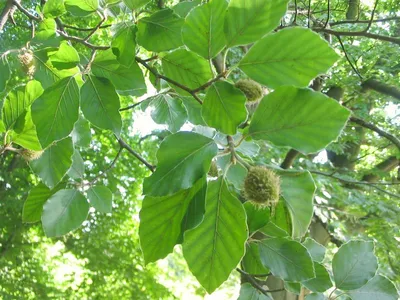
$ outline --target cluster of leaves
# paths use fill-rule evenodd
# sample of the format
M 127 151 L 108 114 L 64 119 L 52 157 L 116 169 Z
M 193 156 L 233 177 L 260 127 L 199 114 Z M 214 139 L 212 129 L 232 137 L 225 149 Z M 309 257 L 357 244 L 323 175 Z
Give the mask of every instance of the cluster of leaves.
M 371 292 L 395 300 L 398 293 L 389 279 L 376 273 L 378 266 L 372 242 L 352 241 L 343 245 L 334 256 L 332 262 L 324 261 L 325 248 L 307 236 L 313 215 L 316 187 L 311 172 L 301 169 L 288 171 L 269 164 L 279 174 L 281 181 L 281 199 L 271 215 L 269 209 L 258 210 L 242 196 L 243 183 L 248 170 L 260 156 L 259 145 L 265 143 L 278 147 L 289 147 L 306 156 L 320 152 L 338 138 L 352 113 L 337 101 L 316 90 L 307 88 L 311 81 L 331 68 L 339 57 L 326 40 L 310 29 L 298 26 L 285 26 L 284 20 L 288 13 L 288 0 L 271 1 L 219 0 L 182 2 L 167 8 L 147 5 L 156 12 L 138 10 L 151 1 L 107 1 L 49 0 L 35 12 L 27 13 L 31 20 L 39 22 L 32 38 L 22 49 L 6 51 L 1 60 L 0 90 L 4 95 L 0 129 L 4 134 L 2 153 L 13 150 L 29 160 L 29 166 L 41 182 L 31 190 L 24 206 L 22 217 L 24 222 L 41 222 L 47 237 L 59 237 L 80 227 L 87 217 L 91 206 L 101 213 L 111 213 L 113 194 L 106 186 L 97 184 L 98 176 L 90 180 L 87 176 L 81 153 L 91 145 L 91 127 L 107 130 L 119 142 L 120 151 L 127 150 L 153 173 L 143 181 L 143 199 L 139 228 L 140 242 L 146 264 L 168 256 L 177 244 L 182 244 L 183 255 L 192 273 L 208 293 L 215 291 L 240 264 L 239 271 L 252 285 L 243 284 L 240 297 L 246 300 L 259 291 L 269 298 L 270 292 L 259 286 L 256 279 L 273 275 L 283 280 L 287 291 L 298 292 L 304 287 L 313 293 L 306 299 L 324 299 L 323 293 L 333 287 L 330 298 L 344 293 L 354 299 L 361 299 L 365 293 Z M 130 110 L 139 105 L 144 110 L 151 107 L 151 115 L 156 123 L 167 125 L 170 132 L 158 148 L 156 169 L 137 153 L 122 139 L 123 129 L 122 111 Z M 264 86 L 266 94 L 256 105 L 255 112 L 250 114 L 245 93 L 234 86 L 236 74 L 250 78 Z M 91 16 L 96 12 L 102 19 L 83 37 L 69 35 L 65 22 L 70 14 L 76 17 Z M 100 39 L 102 46 L 92 44 L 89 40 L 105 23 L 107 18 L 114 21 L 112 38 Z M 147 93 L 146 78 L 158 92 L 141 102 L 121 108 L 122 104 Z M 15 63 L 20 63 L 25 71 L 15 87 L 12 80 Z M 239 47 L 251 45 L 232 65 L 227 57 Z M 217 164 L 216 174 L 207 175 L 213 162 Z M 191 131 L 182 131 L 183 124 L 190 124 Z

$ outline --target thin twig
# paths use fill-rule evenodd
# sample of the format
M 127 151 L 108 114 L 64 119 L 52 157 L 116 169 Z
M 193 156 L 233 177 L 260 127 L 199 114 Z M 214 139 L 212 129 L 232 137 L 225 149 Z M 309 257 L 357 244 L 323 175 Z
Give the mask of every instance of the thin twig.
M 297 24 L 297 20 L 298 10 L 297 0 L 294 1 L 295 10 L 295 14 L 293 22 L 294 26 L 295 25 Z
M 99 11 L 98 13 L 101 18 L 101 19 L 97 26 L 93 28 L 89 34 L 84 38 L 84 41 L 88 41 L 91 36 L 97 32 L 97 31 L 106 20 L 106 16 L 102 14 Z
M 94 185 L 95 183 L 109 171 L 114 167 L 122 152 L 124 148 L 122 147 L 120 147 L 119 151 L 118 151 L 116 156 L 110 165 L 100 174 L 89 183 L 90 186 Z
M 311 12 L 311 0 L 309 0 L 308 3 L 308 11 L 307 15 L 308 13 L 308 17 L 307 24 L 308 28 L 310 28 Z
M 112 26 L 112 24 L 103 25 L 90 28 L 81 28 L 65 24 L 63 24 L 64 27 L 70 29 L 78 31 L 89 32 L 90 32 L 97 28 L 98 29 L 104 29 L 108 28 Z
M 330 29 L 317 27 L 319 28 L 313 28 L 314 31 L 318 32 L 322 32 L 336 36 L 352 36 L 363 37 L 384 41 L 390 42 L 395 44 L 400 45 L 400 38 L 387 36 L 376 34 L 371 33 L 363 31 L 356 31 L 352 32 L 346 31 L 335 31 Z
M 347 180 L 339 177 L 337 177 L 331 174 L 325 173 L 319 171 L 309 170 L 310 173 L 323 176 L 332 178 L 337 180 L 343 183 L 350 184 L 359 185 L 363 185 L 367 186 L 372 187 L 386 194 L 396 198 L 400 198 L 400 195 L 389 192 L 377 186 L 376 184 L 364 181 Z
M 182 84 L 159 73 L 156 69 L 151 66 L 144 60 L 138 57 L 136 57 L 136 61 L 141 64 L 155 76 L 158 78 L 162 79 L 178 87 L 192 95 L 195 100 L 201 104 L 202 104 L 202 101 L 196 94 L 193 90 Z
M 155 170 L 155 166 L 152 165 L 148 162 L 139 154 L 130 147 L 125 141 L 120 138 L 118 138 L 118 141 L 121 147 L 125 149 L 137 159 L 143 164 L 152 172 L 156 171 Z
M 330 17 L 330 0 L 328 0 L 327 3 L 327 18 L 325 23 L 324 28 L 328 28 L 327 27 L 329 23 Z
M 359 71 L 358 70 L 352 62 L 349 56 L 341 39 L 340 36 L 336 36 L 338 40 L 345 55 L 345 56 L 351 67 L 361 80 L 363 80 L 363 78 Z
M 382 22 L 386 22 L 396 20 L 400 20 L 400 17 L 399 17 L 395 16 L 397 17 L 393 17 L 378 19 L 372 20 L 372 23 L 371 20 L 348 20 L 342 21 L 332 22 L 329 24 L 331 27 L 340 25 L 345 24 L 365 24 Z
M 364 31 L 365 32 L 366 32 L 370 29 L 373 22 L 374 17 L 378 3 L 379 3 L 379 0 L 376 0 L 375 3 L 374 7 L 372 11 L 370 20 L 367 26 Z
M 73 36 L 70 36 L 64 32 L 60 30 L 56 31 L 63 37 L 68 40 L 77 42 L 82 44 L 91 49 L 98 50 L 107 50 L 111 47 L 109 46 L 100 46 L 94 45 L 88 42 L 81 38 Z

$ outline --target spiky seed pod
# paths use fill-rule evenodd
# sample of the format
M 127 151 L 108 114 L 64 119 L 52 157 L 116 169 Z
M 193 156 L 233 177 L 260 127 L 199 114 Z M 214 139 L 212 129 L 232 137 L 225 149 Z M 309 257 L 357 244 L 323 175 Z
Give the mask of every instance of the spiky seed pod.
M 280 181 L 278 176 L 271 170 L 265 167 L 261 166 L 257 166 L 250 168 L 244 183 L 244 195 L 246 199 L 250 201 L 254 204 L 263 207 L 269 206 L 270 207 L 275 207 L 279 200 L 280 190 Z
M 235 83 L 235 87 L 239 89 L 244 93 L 246 97 L 248 102 L 254 102 L 262 98 L 264 94 L 263 90 L 261 86 L 261 85 L 254 81 L 249 79 L 240 79 Z
M 215 161 L 212 161 L 210 169 L 208 173 L 209 176 L 214 177 L 218 177 L 218 170 L 217 165 Z
M 40 158 L 43 153 L 43 151 L 37 151 L 26 149 L 24 149 L 20 151 L 21 156 L 27 161 L 31 161 Z
M 29 76 L 33 76 L 33 73 L 34 75 L 36 69 L 34 63 L 34 58 L 33 54 L 30 50 L 26 50 L 26 51 L 18 55 L 19 60 L 23 67 L 24 72 Z

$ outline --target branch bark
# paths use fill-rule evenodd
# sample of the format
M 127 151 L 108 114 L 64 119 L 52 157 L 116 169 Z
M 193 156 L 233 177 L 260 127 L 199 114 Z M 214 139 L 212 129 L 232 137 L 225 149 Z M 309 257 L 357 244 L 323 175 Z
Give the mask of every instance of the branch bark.
M 400 89 L 394 86 L 389 85 L 385 83 L 383 83 L 374 79 L 368 79 L 362 83 L 362 87 L 367 89 L 371 89 L 383 94 L 396 98 L 398 100 L 400 100 Z

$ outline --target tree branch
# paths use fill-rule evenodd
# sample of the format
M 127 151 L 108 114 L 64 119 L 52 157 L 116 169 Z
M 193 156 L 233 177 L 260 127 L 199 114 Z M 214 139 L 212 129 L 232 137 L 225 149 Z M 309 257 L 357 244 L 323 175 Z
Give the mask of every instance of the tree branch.
M 345 24 L 365 24 L 382 22 L 386 22 L 394 20 L 400 20 L 400 17 L 399 17 L 395 16 L 397 17 L 393 17 L 378 19 L 372 20 L 372 23 L 371 20 L 347 20 L 343 21 L 331 22 L 330 25 L 331 27 L 334 26 Z
M 397 87 L 386 84 L 371 78 L 367 80 L 362 83 L 362 87 L 372 89 L 378 92 L 383 94 L 388 95 L 397 99 L 400 100 L 400 91 Z
M 21 5 L 19 0 L 14 0 L 12 1 L 11 1 L 13 5 L 15 5 L 18 9 L 20 11 L 24 14 L 30 19 L 36 21 L 40 21 L 43 19 L 40 17 L 36 16 L 32 14 L 26 9 Z
M 236 270 L 248 280 L 253 287 L 257 289 L 263 294 L 269 297 L 268 293 L 271 293 L 284 291 L 284 289 L 269 290 L 265 290 L 258 282 L 253 276 L 242 270 L 238 268 Z
M 192 95 L 195 99 L 195 100 L 201 104 L 202 104 L 202 100 L 196 95 L 196 92 L 193 92 L 193 90 L 183 85 L 178 82 L 163 75 L 159 73 L 156 69 L 152 67 L 144 60 L 138 57 L 136 57 L 136 61 L 141 64 L 155 76 L 158 78 L 162 79 L 178 87 Z
M 100 46 L 94 45 L 81 38 L 73 36 L 70 36 L 63 31 L 61 30 L 56 31 L 63 37 L 67 40 L 74 41 L 82 44 L 91 49 L 96 50 L 107 50 L 111 47 L 109 46 Z
M 324 28 L 313 28 L 313 30 L 317 32 L 321 32 L 329 34 L 336 36 L 353 36 L 364 37 L 383 41 L 390 42 L 395 44 L 400 45 L 400 38 L 393 37 L 376 34 L 371 33 L 363 31 L 348 32 L 346 31 L 335 31 L 330 29 Z
M 118 138 L 118 141 L 121 147 L 125 149 L 137 159 L 143 164 L 152 172 L 156 171 L 155 170 L 155 166 L 152 165 L 145 160 L 141 155 L 136 152 L 124 141 L 120 138 Z
M 0 31 L 2 31 L 9 18 L 9 17 L 12 13 L 13 10 L 15 10 L 15 5 L 12 3 L 15 1 L 11 0 L 8 0 L 1 14 L 0 15 Z
M 332 174 L 324 173 L 319 171 L 309 170 L 310 173 L 323 176 L 332 178 L 337 180 L 343 183 L 355 185 L 363 185 L 367 186 L 372 187 L 384 193 L 393 197 L 398 198 L 400 199 L 400 195 L 389 192 L 377 186 L 378 185 L 370 182 L 364 181 L 347 180 L 339 177 L 337 177 Z
M 395 136 L 381 129 L 373 124 L 367 122 L 359 118 L 355 117 L 351 117 L 350 120 L 350 121 L 359 125 L 363 127 L 371 130 L 377 133 L 381 136 L 384 137 L 390 141 L 400 150 L 400 140 Z

